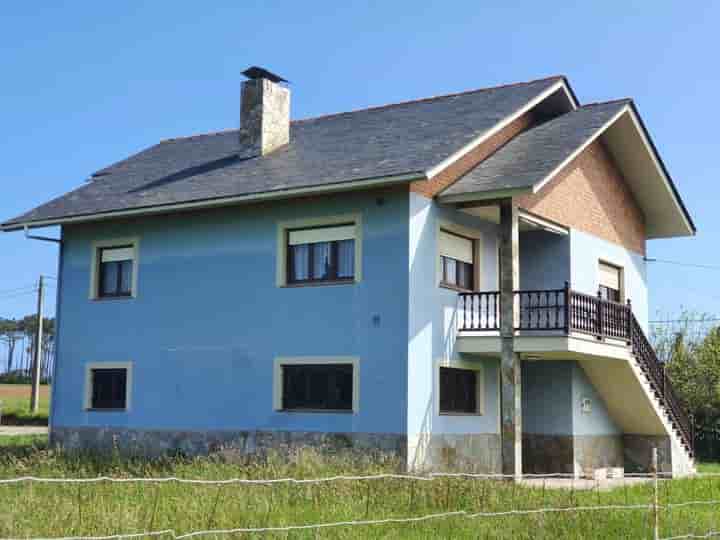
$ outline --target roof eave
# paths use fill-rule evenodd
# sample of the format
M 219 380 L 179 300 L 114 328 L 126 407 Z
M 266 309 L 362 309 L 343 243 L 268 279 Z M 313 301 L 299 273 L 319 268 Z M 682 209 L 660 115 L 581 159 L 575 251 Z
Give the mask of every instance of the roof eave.
M 131 209 L 72 215 L 46 219 L 36 220 L 11 221 L 0 224 L 0 231 L 7 232 L 22 230 L 26 228 L 36 228 L 95 221 L 196 210 L 247 203 L 288 199 L 305 196 L 336 193 L 346 191 L 352 191 L 405 183 L 417 180 L 427 180 L 426 172 L 414 171 L 395 175 L 361 179 L 345 182 L 315 186 L 309 186 L 300 188 L 268 191 L 230 197 L 224 197 L 179 203 L 140 207 Z

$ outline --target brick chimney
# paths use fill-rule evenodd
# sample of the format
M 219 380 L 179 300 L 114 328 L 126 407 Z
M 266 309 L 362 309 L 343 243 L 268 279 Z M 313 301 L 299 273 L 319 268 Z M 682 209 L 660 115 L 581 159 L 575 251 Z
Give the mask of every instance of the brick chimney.
M 249 79 L 242 83 L 241 94 L 241 111 L 240 142 L 247 149 L 249 156 L 265 155 L 289 143 L 290 105 L 290 90 L 281 84 L 286 80 L 264 69 L 257 67 L 251 67 L 242 73 Z

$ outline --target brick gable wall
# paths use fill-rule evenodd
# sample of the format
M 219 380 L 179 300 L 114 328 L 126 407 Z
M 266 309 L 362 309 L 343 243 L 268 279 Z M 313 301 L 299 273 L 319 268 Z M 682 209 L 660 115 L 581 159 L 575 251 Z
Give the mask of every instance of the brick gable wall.
M 410 184 L 410 191 L 432 198 L 456 181 L 518 134 L 532 126 L 535 121 L 533 114 L 529 111 L 506 126 L 459 159 L 450 165 L 430 180 L 423 180 L 415 181 Z
M 644 255 L 646 251 L 646 233 L 644 216 L 613 159 L 600 141 L 595 141 L 570 163 L 549 183 L 537 193 L 516 198 L 517 204 L 530 212 L 567 226 L 586 232 Z

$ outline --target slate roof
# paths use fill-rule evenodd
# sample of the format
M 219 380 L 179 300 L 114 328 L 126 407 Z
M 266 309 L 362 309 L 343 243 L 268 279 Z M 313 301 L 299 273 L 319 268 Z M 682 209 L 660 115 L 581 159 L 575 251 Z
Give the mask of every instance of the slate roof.
M 455 183 L 441 193 L 440 197 L 498 190 L 530 188 L 544 179 L 560 165 L 575 151 L 591 138 L 632 100 L 626 99 L 610 102 L 586 105 L 537 126 L 517 136 Z
M 237 130 L 166 140 L 97 172 L 86 184 L 23 215 L 4 223 L 3 227 L 39 221 L 49 221 L 98 213 L 144 208 L 348 182 L 357 180 L 409 174 L 422 174 L 448 157 L 564 78 L 552 77 L 547 79 L 432 98 L 291 122 L 290 144 L 266 156 L 243 159 Z

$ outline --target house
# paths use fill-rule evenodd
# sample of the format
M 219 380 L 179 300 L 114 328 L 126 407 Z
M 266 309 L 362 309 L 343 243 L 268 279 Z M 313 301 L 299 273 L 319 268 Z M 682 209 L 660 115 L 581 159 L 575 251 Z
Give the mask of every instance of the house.
M 241 86 L 240 129 L 168 139 L 96 172 L 77 189 L 1 225 L 5 231 L 60 225 L 57 361 L 52 398 L 51 441 L 70 448 L 114 446 L 153 454 L 174 448 L 193 454 L 230 444 L 245 453 L 310 445 L 380 451 L 403 457 L 410 469 L 461 469 L 511 474 L 560 472 L 581 475 L 603 470 L 647 471 L 653 446 L 658 448 L 662 469 L 679 476 L 694 471 L 692 428 L 648 340 L 647 240 L 694 235 L 696 229 L 631 99 L 581 105 L 563 76 L 294 121 L 290 121 L 290 89 L 274 74 L 255 68 Z

